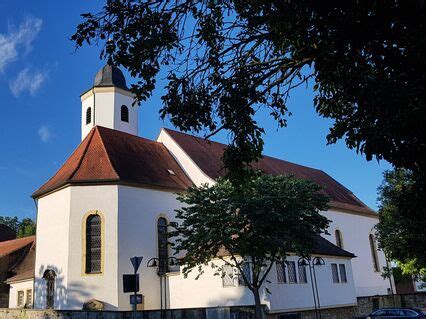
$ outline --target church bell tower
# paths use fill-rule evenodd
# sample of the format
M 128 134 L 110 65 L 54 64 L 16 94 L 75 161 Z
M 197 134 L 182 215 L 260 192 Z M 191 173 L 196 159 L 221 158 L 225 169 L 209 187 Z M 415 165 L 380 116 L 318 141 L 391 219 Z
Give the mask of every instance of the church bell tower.
M 117 67 L 108 62 L 103 68 L 99 70 L 95 77 L 94 83 L 93 87 L 81 95 L 82 108 L 81 127 L 81 138 L 83 140 L 93 127 L 97 125 L 125 132 L 134 135 L 138 135 L 138 106 L 133 104 L 134 100 L 134 96 L 127 87 L 125 78 L 121 70 Z

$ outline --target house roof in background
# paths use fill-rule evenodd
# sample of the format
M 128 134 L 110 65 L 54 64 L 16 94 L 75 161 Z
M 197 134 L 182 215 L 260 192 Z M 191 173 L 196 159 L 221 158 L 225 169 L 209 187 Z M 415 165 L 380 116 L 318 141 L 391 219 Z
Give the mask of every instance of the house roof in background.
M 167 149 L 163 144 L 123 132 L 99 126 L 95 126 L 53 177 L 31 195 L 36 198 L 68 184 L 113 183 L 121 183 L 141 185 L 148 185 L 179 190 L 186 190 L 192 183 Z
M 2 224 L 0 224 L 0 242 L 8 240 L 11 240 L 16 238 L 16 234 L 11 228 L 6 225 Z
M 35 241 L 35 236 L 30 236 L 28 237 L 20 238 L 6 241 L 0 242 L 0 257 L 2 257 L 10 254 L 21 249 L 27 247 L 25 246 L 32 245 Z
M 316 169 L 300 165 L 276 158 L 268 156 L 263 156 L 258 162 L 253 164 L 253 167 L 262 171 L 267 174 L 276 175 L 286 175 L 291 174 L 298 178 L 310 180 L 322 186 L 324 193 L 330 197 L 330 206 L 336 208 L 374 215 L 377 216 L 375 212 L 355 196 L 352 192 L 323 171 Z M 222 162 L 222 156 L 226 145 L 224 144 L 165 128 L 165 130 L 205 174 L 214 180 L 225 174 Z
M 9 270 L 11 277 L 7 278 L 6 283 L 10 283 L 20 281 L 26 280 L 34 278 L 35 272 L 35 255 L 36 257 L 35 248 L 35 242 L 34 240 L 30 247 L 23 257 L 19 260 L 17 264 Z

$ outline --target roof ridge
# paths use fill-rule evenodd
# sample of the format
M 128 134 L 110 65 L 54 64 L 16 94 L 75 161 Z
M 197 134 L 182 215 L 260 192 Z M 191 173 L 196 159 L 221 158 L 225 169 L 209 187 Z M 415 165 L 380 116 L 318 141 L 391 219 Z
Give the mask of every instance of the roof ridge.
M 293 165 L 297 165 L 297 166 L 306 168 L 319 171 L 324 173 L 328 175 L 328 174 L 323 171 L 323 170 L 305 165 L 300 164 L 269 155 L 263 154 L 262 152 L 261 157 L 261 158 L 265 158 L 267 157 L 271 159 L 280 161 L 292 164 Z M 206 139 L 202 137 L 190 134 L 176 130 L 164 127 L 165 131 L 170 131 L 189 136 L 190 137 L 212 143 L 223 145 L 225 148 L 227 145 L 221 142 L 209 139 Z
M 98 127 L 97 130 L 101 143 L 102 146 L 107 156 L 107 159 L 110 165 L 113 170 L 114 173 L 119 180 L 120 178 L 120 177 L 110 158 L 110 155 L 108 151 L 106 146 L 105 145 L 102 134 L 101 135 L 100 131 Z M 130 133 L 129 135 L 131 135 Z
M 84 150 L 83 151 L 82 155 L 79 159 L 78 163 L 76 167 L 70 175 L 68 179 L 69 180 L 71 180 L 75 175 L 81 166 L 83 159 L 84 159 L 90 144 L 97 129 L 97 128 L 98 127 L 94 126 L 89 133 L 90 134 L 88 138 L 87 143 Z M 76 151 L 78 148 L 77 146 L 77 148 Z
M 93 132 L 91 131 L 90 131 L 87 136 L 77 147 L 66 159 L 53 176 L 43 183 L 43 185 L 36 190 L 31 196 L 33 197 L 43 186 L 47 184 L 57 176 L 57 175 L 66 164 L 74 155 L 78 150 L 79 146 L 86 140 L 86 138 L 91 138 L 91 133 L 93 136 Z M 73 174 L 72 173 L 70 177 L 68 177 L 68 181 L 74 174 L 75 176 L 76 169 Z M 86 150 L 87 148 L 87 147 L 90 141 L 87 141 Z M 78 164 L 78 166 L 77 168 L 80 166 Z

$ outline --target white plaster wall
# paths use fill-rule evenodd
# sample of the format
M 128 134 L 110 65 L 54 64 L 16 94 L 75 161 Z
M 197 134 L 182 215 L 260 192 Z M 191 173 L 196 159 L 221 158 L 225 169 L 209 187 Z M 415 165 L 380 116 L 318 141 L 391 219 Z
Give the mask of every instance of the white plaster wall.
M 195 163 L 177 143 L 173 139 L 164 129 L 162 129 L 157 139 L 157 141 L 164 144 L 174 157 L 185 172 L 188 175 L 195 185 L 199 186 L 205 183 L 213 184 L 216 182 L 206 175 Z
M 378 219 L 373 217 L 352 214 L 331 210 L 322 213 L 331 221 L 329 230 L 330 236 L 323 236 L 333 243 L 336 243 L 335 234 L 335 230 L 338 229 L 342 232 L 343 246 L 344 249 L 358 256 L 352 260 L 352 266 L 357 296 L 369 296 L 379 294 L 387 294 L 390 287 L 389 280 L 382 277 L 380 272 L 374 271 L 372 257 L 369 240 L 369 234 L 374 232 L 374 226 L 378 223 Z M 386 261 L 383 252 L 379 250 L 378 252 L 379 266 L 381 270 L 386 266 Z
M 94 126 L 94 122 L 93 118 L 94 112 L 93 108 L 94 102 L 94 96 L 92 95 L 82 101 L 81 116 L 81 140 L 83 140 Z M 90 106 L 91 108 L 91 122 L 88 124 L 86 124 L 86 114 L 87 110 Z
M 18 300 L 18 291 L 24 291 L 24 303 L 26 302 L 27 298 L 27 290 L 31 290 L 33 293 L 34 287 L 34 279 L 29 279 L 31 280 L 27 280 L 13 283 L 10 284 L 9 295 L 9 308 L 18 308 L 17 304 Z
M 252 294 L 247 288 L 236 285 L 235 287 L 223 287 L 221 276 L 214 275 L 215 271 L 210 265 L 202 267 L 204 272 L 197 281 L 195 278 L 198 274 L 198 269 L 193 269 L 186 279 L 182 274 L 169 275 L 168 279 L 170 299 L 170 308 L 214 307 L 223 306 L 254 305 L 254 300 Z M 215 259 L 211 262 L 218 266 L 222 266 L 224 262 L 219 259 Z M 235 277 L 236 282 L 239 281 Z
M 118 197 L 118 186 L 114 185 L 103 185 L 99 186 L 73 186 L 69 187 L 71 191 L 71 203 L 69 223 L 70 232 L 68 237 L 69 243 L 68 275 L 67 290 L 67 304 L 66 309 L 81 309 L 84 302 L 94 298 L 105 303 L 107 310 L 116 310 L 118 306 L 117 265 L 118 240 L 117 233 Z M 97 209 L 103 217 L 104 237 L 104 251 L 103 262 L 104 266 L 102 274 L 85 274 L 84 268 L 83 249 L 83 235 L 85 230 L 85 226 L 83 222 L 86 213 Z
M 173 219 L 175 215 L 174 210 L 179 207 L 179 203 L 176 199 L 176 195 L 172 192 L 123 186 L 118 186 L 119 200 L 119 208 L 118 231 L 119 237 L 118 274 L 119 306 L 120 310 L 127 310 L 131 309 L 129 302 L 129 293 L 122 293 L 122 274 L 133 274 L 133 269 L 130 261 L 130 257 L 137 256 L 143 256 L 143 260 L 139 270 L 141 292 L 145 297 L 145 309 L 160 309 L 160 282 L 155 268 L 147 268 L 147 262 L 150 258 L 158 256 L 157 251 L 157 219 L 161 216 L 166 217 L 169 221 Z M 187 295 L 188 299 L 192 298 L 192 295 Z
M 318 291 L 321 307 L 335 307 L 352 305 L 356 304 L 356 295 L 352 272 L 351 260 L 346 258 L 330 257 L 322 256 L 325 262 L 324 266 L 316 266 L 315 269 L 317 280 Z M 272 293 L 268 295 L 271 305 L 271 312 L 290 311 L 300 309 L 313 309 L 314 307 L 312 292 L 311 280 L 308 267 L 307 270 L 307 283 L 301 283 L 293 284 L 277 282 L 276 269 L 274 265 L 269 277 L 270 282 L 267 287 Z M 333 283 L 332 276 L 331 263 L 344 264 L 346 269 L 347 278 L 347 282 Z M 293 260 L 297 263 L 298 258 L 295 256 L 290 256 L 287 260 Z
M 233 306 L 252 305 L 254 302 L 252 294 L 249 289 L 243 286 L 227 287 L 222 287 L 222 280 L 220 276 L 214 276 L 214 270 L 209 266 L 203 267 L 204 274 L 201 275 L 198 280 L 194 280 L 199 271 L 195 269 L 186 278 L 181 274 L 173 275 L 169 275 L 170 308 L 177 308 L 206 307 L 225 306 Z M 321 306 L 328 307 L 334 307 L 352 305 L 356 303 L 356 297 L 351 268 L 351 264 L 350 259 L 342 258 L 330 258 L 324 257 L 326 264 L 316 268 L 317 282 Z M 266 305 L 271 312 L 277 312 L 297 310 L 305 310 L 314 308 L 312 293 L 311 279 L 307 268 L 307 283 L 300 283 L 294 284 L 277 282 L 276 269 L 274 264 L 268 276 L 269 283 L 265 283 L 265 287 L 267 287 L 271 294 L 266 293 L 264 289 L 261 294 L 262 303 Z M 333 283 L 330 263 L 345 264 L 348 282 L 346 283 Z M 212 262 L 219 266 L 223 264 L 222 260 L 216 259 Z M 287 259 L 297 262 L 298 258 L 295 256 L 291 256 Z
M 134 99 L 131 97 L 122 94 L 116 93 L 114 96 L 114 129 L 125 132 L 130 134 L 137 135 L 138 133 L 138 105 L 136 104 L 132 106 Z M 129 111 L 129 122 L 125 122 L 121 121 L 121 105 L 126 105 Z
M 62 309 L 67 307 L 68 258 L 69 254 L 69 222 L 71 191 L 68 187 L 38 199 L 37 222 L 36 258 L 35 265 L 34 304 L 35 309 L 41 309 L 45 308 L 45 295 L 46 289 L 43 277 L 45 269 L 53 269 L 57 275 L 55 285 L 55 308 Z
M 135 135 L 138 133 L 138 105 L 132 106 L 134 98 L 117 92 L 110 91 L 112 92 L 95 92 L 94 95 L 90 95 L 83 100 L 82 99 L 81 120 L 81 135 L 83 140 L 94 126 L 97 125 L 121 131 Z M 121 121 L 121 105 L 126 105 L 129 110 L 129 122 L 125 122 Z M 86 111 L 90 106 L 92 109 L 92 118 L 91 123 L 86 124 Z
M 116 93 L 112 92 L 95 92 L 95 117 L 94 121 L 95 125 L 97 125 L 109 128 L 114 129 L 114 124 L 115 106 L 114 101 Z

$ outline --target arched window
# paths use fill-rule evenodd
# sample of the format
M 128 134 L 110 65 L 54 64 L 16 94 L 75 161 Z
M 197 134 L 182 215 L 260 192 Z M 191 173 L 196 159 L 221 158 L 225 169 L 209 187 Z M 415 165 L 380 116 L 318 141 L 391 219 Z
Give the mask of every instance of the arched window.
M 129 111 L 127 106 L 123 105 L 121 107 L 121 121 L 125 122 L 129 122 Z
M 378 260 L 377 249 L 374 237 L 371 233 L 369 236 L 370 247 L 373 261 L 374 272 L 375 271 L 377 272 L 381 270 L 380 269 Z
M 51 310 L 54 306 L 55 283 L 56 274 L 55 271 L 51 270 L 52 269 L 48 269 L 44 272 L 43 277 L 44 281 L 45 279 L 46 285 L 46 308 Z
M 92 111 L 91 113 L 91 107 L 88 107 L 86 111 L 86 125 L 91 123 L 91 119 L 92 115 L 91 116 Z
M 96 214 L 92 214 L 87 217 L 86 222 L 86 247 L 85 273 L 90 274 L 101 273 L 102 257 L 102 221 L 100 215 Z
M 340 230 L 336 229 L 335 231 L 336 245 L 341 248 L 343 249 L 343 243 L 342 234 Z
M 159 269 L 159 273 L 162 274 L 168 272 L 168 240 L 167 225 L 167 221 L 164 217 L 160 217 L 157 222 L 157 227 L 158 247 Z

